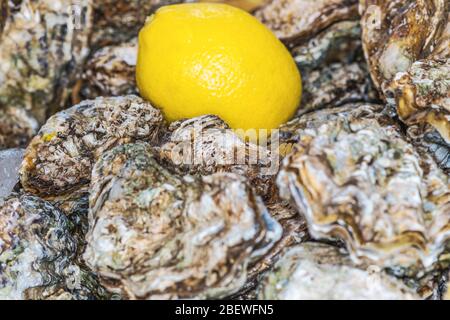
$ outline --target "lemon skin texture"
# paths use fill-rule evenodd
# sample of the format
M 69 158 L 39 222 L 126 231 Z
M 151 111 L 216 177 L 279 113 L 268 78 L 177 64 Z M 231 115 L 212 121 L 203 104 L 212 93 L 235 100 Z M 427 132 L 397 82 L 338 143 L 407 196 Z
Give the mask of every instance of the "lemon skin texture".
M 274 129 L 291 118 L 298 107 L 301 97 L 301 76 L 291 55 L 274 34 L 255 18 L 243 10 L 224 4 L 202 3 L 173 5 L 160 8 L 154 15 L 149 18 L 139 35 L 139 47 L 136 78 L 141 95 L 162 110 L 168 122 L 210 114 L 218 115 L 233 129 Z

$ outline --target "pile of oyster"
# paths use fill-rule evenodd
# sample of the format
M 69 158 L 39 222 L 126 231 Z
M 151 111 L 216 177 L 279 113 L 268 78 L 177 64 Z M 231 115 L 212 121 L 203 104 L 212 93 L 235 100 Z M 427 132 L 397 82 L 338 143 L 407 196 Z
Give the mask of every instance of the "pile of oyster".
M 239 139 L 219 117 L 208 115 L 167 124 L 160 111 L 139 97 L 134 78 L 138 31 L 153 11 L 176 0 L 91 1 L 87 0 L 0 0 L 0 299 L 178 299 L 183 298 L 296 299 L 450 299 L 450 3 L 446 0 L 280 0 L 254 2 L 230 0 L 231 4 L 245 8 L 278 36 L 293 56 L 303 76 L 303 100 L 294 119 L 280 127 L 271 143 L 258 145 Z M 237 153 L 245 161 L 233 161 Z M 256 153 L 256 161 L 248 161 Z

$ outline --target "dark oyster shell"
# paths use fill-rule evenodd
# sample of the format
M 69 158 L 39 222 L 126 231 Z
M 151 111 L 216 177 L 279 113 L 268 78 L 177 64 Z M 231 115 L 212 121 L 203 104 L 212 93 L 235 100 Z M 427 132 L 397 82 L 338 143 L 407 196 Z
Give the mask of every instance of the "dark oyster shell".
M 77 259 L 77 242 L 71 233 L 72 226 L 66 216 L 49 203 L 30 195 L 13 195 L 0 204 L 0 299 L 97 299 L 111 297 L 98 283 L 96 277 L 80 264 Z
M 25 158 L 20 171 L 22 185 L 26 191 L 49 199 L 68 196 L 75 197 L 87 188 L 90 181 L 92 166 L 100 155 L 105 151 L 119 144 L 140 140 L 152 142 L 157 140 L 161 129 L 164 125 L 164 120 L 159 110 L 155 109 L 148 103 L 136 96 L 126 96 L 114 98 L 101 98 L 85 101 L 50 118 L 30 144 L 25 153 Z
M 138 43 L 137 38 L 133 38 L 131 41 L 122 43 L 118 45 L 113 45 L 104 47 L 97 51 L 92 57 L 88 59 L 83 76 L 83 84 L 80 92 L 81 100 L 89 99 L 93 99 L 100 96 L 120 96 L 132 94 L 137 94 L 137 88 L 135 78 L 135 70 L 137 58 L 137 53 Z
M 355 262 L 368 261 L 383 267 L 394 267 L 406 270 L 433 268 L 450 237 L 450 190 L 449 177 L 439 169 L 428 155 L 419 153 L 405 139 L 396 124 L 375 105 L 350 105 L 341 108 L 325 110 L 295 120 L 285 127 L 294 134 L 298 141 L 292 153 L 285 159 L 278 178 L 278 185 L 283 196 L 292 199 L 301 213 L 305 215 L 311 235 L 318 239 L 343 239 Z
M 389 276 L 375 267 L 367 267 L 355 266 L 348 257 L 335 247 L 329 245 L 316 243 L 304 243 L 288 250 L 280 259 L 262 283 L 259 296 L 262 299 L 280 299 L 289 300 L 298 299 L 303 300 L 330 299 L 337 300 L 374 299 L 378 300 L 382 299 L 391 300 L 395 299 L 408 300 L 421 298 L 414 291 L 404 285 L 401 281 Z
M 448 158 L 450 154 L 450 21 L 450 2 L 446 0 L 413 0 L 404 1 L 396 0 L 360 0 L 360 10 L 362 14 L 363 40 L 364 48 L 371 74 L 376 86 L 390 105 L 396 108 L 399 118 L 409 126 L 416 126 L 413 130 L 415 134 L 413 138 L 417 145 L 423 146 L 431 152 L 439 164 L 446 170 L 450 166 Z M 441 143 L 429 142 L 424 136 L 431 131 L 430 127 L 436 131 L 432 135 L 439 134 Z
M 299 41 L 310 38 L 319 32 L 337 22 L 347 20 L 358 20 L 358 0 L 273 0 L 255 12 L 255 16 L 268 27 L 283 41 L 289 44 L 293 44 Z
M 152 155 L 152 147 L 143 143 L 118 146 L 102 156 L 93 169 L 90 203 L 90 229 L 87 239 L 88 244 L 84 258 L 91 268 L 97 271 L 106 287 L 115 292 L 119 292 L 132 299 L 165 298 L 188 298 L 223 297 L 238 291 L 245 283 L 248 264 L 266 253 L 281 236 L 281 227 L 269 215 L 261 199 L 256 196 L 241 176 L 228 173 L 219 173 L 199 178 L 176 176 L 157 163 Z
M 11 107 L 24 108 L 41 124 L 45 122 L 48 116 L 63 108 L 70 97 L 71 88 L 79 74 L 83 62 L 89 52 L 88 45 L 88 39 L 91 29 L 92 8 L 90 0 L 21 0 L 17 1 L 1 0 L 0 67 L 0 108 Z M 24 128 L 23 136 L 28 136 L 28 128 Z
M 97 47 L 102 47 L 112 45 L 119 45 L 130 40 L 137 35 L 139 30 L 144 24 L 148 16 L 152 14 L 155 10 L 161 6 L 183 2 L 180 0 L 96 0 L 94 3 L 94 19 L 96 28 L 93 33 L 92 40 L 92 46 Z
M 275 145 L 261 143 L 260 145 L 244 142 L 226 123 L 216 116 L 207 115 L 191 119 L 174 122 L 170 125 L 163 144 L 158 149 L 161 161 L 174 168 L 181 174 L 206 175 L 218 172 L 230 172 L 239 174 L 248 178 L 251 184 L 259 194 L 268 198 L 274 195 L 274 177 L 278 171 L 280 159 Z

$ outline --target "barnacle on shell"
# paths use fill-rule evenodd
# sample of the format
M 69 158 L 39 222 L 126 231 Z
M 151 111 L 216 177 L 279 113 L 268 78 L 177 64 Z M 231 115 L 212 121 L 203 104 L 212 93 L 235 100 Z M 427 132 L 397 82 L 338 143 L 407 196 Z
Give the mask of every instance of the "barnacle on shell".
M 365 261 L 384 267 L 394 267 L 406 270 L 419 270 L 431 268 L 443 251 L 450 236 L 450 190 L 449 178 L 427 154 L 418 153 L 401 133 L 398 126 L 377 105 L 350 105 L 341 108 L 324 110 L 295 120 L 287 126 L 297 138 L 298 142 L 291 153 L 284 161 L 278 177 L 278 185 L 283 196 L 292 199 L 301 213 L 306 217 L 310 234 L 316 239 L 342 239 L 356 262 Z
M 81 264 L 78 264 L 77 250 L 78 244 L 76 240 L 72 235 L 72 225 L 65 215 L 49 203 L 37 197 L 25 194 L 14 194 L 3 201 L 0 206 L 0 299 L 97 299 L 110 297 L 108 292 L 99 285 L 96 277 Z
M 136 96 L 130 96 L 111 98 L 99 98 L 85 101 L 50 118 L 33 139 L 26 151 L 24 160 L 20 172 L 22 185 L 26 191 L 50 199 L 83 193 L 89 185 L 92 167 L 100 155 L 105 151 L 119 144 L 140 140 L 152 142 L 157 140 L 164 121 L 160 111 L 154 108 L 147 102 Z
M 200 177 L 176 175 L 159 165 L 152 154 L 153 148 L 144 142 L 119 146 L 103 154 L 94 167 L 91 188 L 89 221 L 91 226 L 87 238 L 88 245 L 84 257 L 89 266 L 98 273 L 104 285 L 114 292 L 119 292 L 132 299 L 158 298 L 216 298 L 229 295 L 239 290 L 245 283 L 248 265 L 266 253 L 281 236 L 281 229 L 276 221 L 271 218 L 264 205 L 241 176 L 229 173 L 221 173 Z
M 40 124 L 45 122 L 48 116 L 63 108 L 70 97 L 70 90 L 81 69 L 81 65 L 89 52 L 88 45 L 88 40 L 91 29 L 92 7 L 91 1 L 87 0 L 21 0 L 17 1 L 1 0 L 0 59 L 0 109 L 7 107 L 25 108 Z M 25 130 L 21 135 L 27 135 L 29 131 Z
M 37 122 L 25 109 L 16 107 L 0 107 L 0 150 L 5 149 L 21 147 L 25 146 L 37 132 L 39 126 Z
M 137 88 L 135 78 L 135 71 L 137 56 L 138 42 L 136 37 L 131 40 L 117 45 L 112 45 L 104 47 L 94 53 L 92 57 L 88 59 L 82 78 L 83 83 L 80 92 L 82 99 L 93 99 L 100 96 L 122 96 L 132 94 L 137 94 Z
M 258 19 L 272 30 L 278 38 L 289 44 L 294 44 L 302 40 L 310 38 L 326 28 L 337 22 L 347 20 L 358 20 L 358 0 L 272 0 L 266 5 L 256 11 L 255 15 Z
M 421 297 L 394 277 L 389 276 L 377 268 L 356 266 L 352 262 L 346 255 L 340 252 L 338 248 L 329 245 L 317 243 L 305 243 L 289 249 L 279 260 L 272 271 L 265 277 L 259 289 L 259 295 L 260 299 L 307 300 L 327 299 L 340 300 L 375 299 L 400 300 L 420 299 Z

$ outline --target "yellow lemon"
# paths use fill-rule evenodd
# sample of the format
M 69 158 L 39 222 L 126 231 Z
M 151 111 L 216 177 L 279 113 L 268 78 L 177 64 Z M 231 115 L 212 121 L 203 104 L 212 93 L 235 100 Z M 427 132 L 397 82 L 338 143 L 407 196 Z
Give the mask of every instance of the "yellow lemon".
M 235 129 L 273 129 L 285 122 L 294 114 L 301 97 L 301 77 L 294 61 L 287 49 L 269 30 L 254 17 L 242 10 L 225 4 L 201 3 L 164 6 L 149 18 L 139 35 L 139 50 L 137 66 L 137 82 L 142 96 L 162 110 L 167 120 L 172 121 L 208 114 L 217 115 Z

